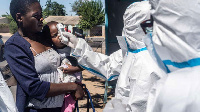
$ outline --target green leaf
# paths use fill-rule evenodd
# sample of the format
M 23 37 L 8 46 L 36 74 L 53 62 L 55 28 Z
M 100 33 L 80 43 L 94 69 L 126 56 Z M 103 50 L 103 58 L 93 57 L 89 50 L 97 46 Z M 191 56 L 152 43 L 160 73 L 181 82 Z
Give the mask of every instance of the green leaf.
M 80 29 L 85 29 L 83 30 L 90 29 L 95 26 L 98 25 L 100 25 L 104 23 L 105 19 L 105 13 L 104 11 L 102 2 L 100 0 L 90 1 L 85 1 L 83 2 L 82 0 L 78 0 L 74 2 L 72 6 L 72 10 L 75 12 L 76 12 L 77 15 L 81 16 L 81 21 L 80 19 L 79 25 Z

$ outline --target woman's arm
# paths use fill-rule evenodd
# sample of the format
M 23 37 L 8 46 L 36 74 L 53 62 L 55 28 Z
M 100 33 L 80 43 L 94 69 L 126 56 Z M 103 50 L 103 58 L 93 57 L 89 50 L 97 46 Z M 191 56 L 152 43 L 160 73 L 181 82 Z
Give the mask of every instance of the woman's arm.
M 47 94 L 46 93 L 46 97 L 50 97 L 55 96 L 62 94 L 64 94 L 68 92 L 74 93 L 75 98 L 77 99 L 81 99 L 84 95 L 83 88 L 77 84 L 75 83 L 58 83 L 60 84 L 55 83 L 51 83 L 50 86 L 50 88 Z
M 75 92 L 75 96 L 78 98 L 82 97 L 83 95 L 83 91 L 80 86 L 76 85 L 75 83 L 71 84 L 72 83 L 56 84 L 44 81 L 40 81 L 37 72 L 35 68 L 34 58 L 32 53 L 29 47 L 24 46 L 19 44 L 17 45 L 11 43 L 7 43 L 5 47 L 5 56 L 8 63 L 10 67 L 12 72 L 16 79 L 18 83 L 18 86 L 24 90 L 20 92 L 25 92 L 30 97 L 37 99 L 41 101 L 46 97 L 54 96 L 67 93 L 70 92 Z

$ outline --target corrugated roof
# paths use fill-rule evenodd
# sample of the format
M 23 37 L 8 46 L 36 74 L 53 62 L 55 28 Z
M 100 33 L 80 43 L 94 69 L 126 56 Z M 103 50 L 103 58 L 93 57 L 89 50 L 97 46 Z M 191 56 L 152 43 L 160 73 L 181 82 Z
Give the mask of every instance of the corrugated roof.
M 44 19 L 44 21 L 48 23 L 48 22 L 53 21 L 54 21 L 65 24 L 70 25 L 74 25 L 78 24 L 80 20 L 80 16 L 50 16 Z

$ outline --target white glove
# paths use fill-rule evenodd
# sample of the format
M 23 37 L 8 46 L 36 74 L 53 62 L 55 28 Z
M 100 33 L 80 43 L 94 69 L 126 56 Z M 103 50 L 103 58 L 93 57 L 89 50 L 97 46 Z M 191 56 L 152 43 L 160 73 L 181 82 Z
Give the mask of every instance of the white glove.
M 74 35 L 72 33 L 66 32 L 62 32 L 63 36 L 60 36 L 59 38 L 63 44 L 64 44 L 72 48 L 75 48 L 78 42 L 78 38 Z

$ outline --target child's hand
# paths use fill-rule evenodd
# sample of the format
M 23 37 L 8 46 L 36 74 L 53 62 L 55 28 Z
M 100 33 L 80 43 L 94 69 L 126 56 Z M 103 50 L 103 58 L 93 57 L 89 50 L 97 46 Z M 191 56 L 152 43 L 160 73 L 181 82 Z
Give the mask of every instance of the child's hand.
M 73 74 L 77 72 L 80 72 L 81 70 L 78 66 L 74 66 L 67 64 L 65 64 L 69 67 L 67 68 L 63 68 L 63 73 L 68 74 Z

